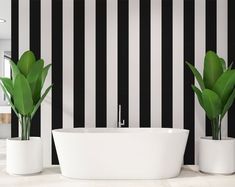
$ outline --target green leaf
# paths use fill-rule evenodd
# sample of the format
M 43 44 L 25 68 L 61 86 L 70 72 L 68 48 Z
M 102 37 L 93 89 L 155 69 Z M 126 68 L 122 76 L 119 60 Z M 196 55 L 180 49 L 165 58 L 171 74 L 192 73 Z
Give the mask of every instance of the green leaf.
M 206 89 L 205 88 L 205 86 L 201 75 L 195 67 L 190 64 L 191 63 L 186 62 L 186 63 L 189 67 L 196 78 L 201 89 L 202 90 Z
M 15 78 L 17 75 L 18 73 L 19 75 L 20 71 L 17 66 L 13 61 L 10 61 L 10 64 L 12 72 L 13 84 L 15 79 Z
M 16 108 L 19 112 L 19 113 L 23 115 L 27 115 L 31 113 L 33 109 L 33 102 L 31 90 L 29 84 L 27 80 L 22 74 L 18 74 L 16 77 L 14 87 L 14 95 L 13 100 L 14 98 L 14 104 Z
M 27 77 L 28 82 L 29 82 L 33 97 L 34 104 L 35 103 L 37 103 L 38 99 L 39 97 L 40 99 L 40 95 L 41 87 L 36 84 L 40 84 L 41 83 L 37 83 L 40 81 L 42 72 L 43 70 L 44 62 L 43 60 L 39 60 L 34 64 L 33 65 L 30 72 Z
M 41 80 L 40 76 L 41 78 L 41 74 L 35 85 L 35 89 L 33 95 L 33 99 L 35 105 L 39 100 L 41 95 Z
M 0 79 L 2 82 L 7 91 L 10 95 L 12 98 L 13 94 L 13 84 L 11 79 L 7 78 L 1 78 L 0 76 Z
M 50 86 L 46 89 L 44 93 L 38 102 L 35 106 L 31 114 L 31 118 L 33 118 L 33 117 L 41 104 L 44 99 L 51 89 L 53 85 Z
M 19 61 L 17 65 L 17 66 L 21 72 L 26 78 L 27 76 L 31 70 L 31 69 L 33 65 L 36 61 L 34 53 L 31 51 L 27 51 L 25 52 L 24 52 Z
M 202 99 L 204 107 L 204 109 L 206 113 L 208 118 L 211 120 L 218 117 L 220 115 L 222 108 L 221 100 L 218 95 L 214 92 L 208 89 L 204 89 L 202 92 Z
M 233 91 L 229 97 L 225 105 L 224 106 L 221 116 L 221 118 L 222 120 L 224 116 L 229 109 L 232 105 L 234 101 L 235 97 L 235 89 L 233 89 Z
M 220 60 L 221 66 L 222 64 L 223 71 L 227 70 L 226 69 L 226 64 L 224 59 L 223 58 L 219 58 Z
M 43 68 L 43 69 L 41 77 L 41 89 L 43 87 L 45 80 L 47 76 L 49 70 L 51 66 L 51 64 L 48 65 Z
M 203 82 L 204 80 L 205 87 L 209 89 L 212 89 L 216 81 L 221 75 L 223 72 L 223 68 L 221 64 L 220 59 L 217 55 L 217 54 L 212 51 L 208 51 L 206 54 L 204 61 Z
M 201 91 L 195 86 L 193 85 L 191 85 L 194 92 L 196 93 L 199 103 L 202 107 L 203 108 L 204 108 L 203 104 L 202 95 Z
M 27 77 L 27 79 L 30 83 L 35 82 L 36 82 L 39 76 L 39 74 L 40 76 L 43 69 L 44 63 L 45 62 L 41 59 L 39 60 L 34 64 L 33 65 Z
M 11 106 L 17 117 L 19 116 L 17 111 L 13 103 L 12 102 L 11 98 L 10 98 L 6 89 L 1 82 L 0 85 L 8 101 Z
M 218 79 L 215 84 L 213 88 L 213 91 L 217 93 L 221 99 L 222 101 L 223 106 L 225 105 L 235 86 L 235 70 L 228 70 L 222 74 Z
M 50 64 L 48 65 L 47 66 L 43 68 L 42 72 L 35 85 L 35 90 L 33 94 L 34 98 L 33 96 L 34 104 L 35 104 L 39 101 L 41 94 L 41 90 L 43 87 L 46 77 L 48 73 L 48 71 L 51 65 Z

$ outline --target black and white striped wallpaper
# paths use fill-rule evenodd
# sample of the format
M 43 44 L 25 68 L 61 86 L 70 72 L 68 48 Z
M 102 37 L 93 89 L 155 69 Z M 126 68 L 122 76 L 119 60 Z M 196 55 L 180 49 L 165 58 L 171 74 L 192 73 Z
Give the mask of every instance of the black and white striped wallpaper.
M 185 128 L 190 130 L 189 138 L 185 156 L 185 164 L 197 164 L 198 140 L 201 136 L 210 135 L 210 129 L 204 113 L 194 96 L 190 86 L 194 82 L 194 78 L 184 63 L 186 59 L 202 71 L 203 59 L 206 50 L 215 50 L 230 63 L 235 60 L 235 0 L 229 0 L 12 0 L 12 57 L 16 61 L 23 51 L 30 49 L 34 51 L 38 57 L 45 59 L 46 63 L 52 63 L 52 71 L 47 80 L 46 85 L 54 84 L 53 91 L 48 96 L 33 121 L 32 128 L 32 135 L 39 135 L 43 138 L 44 166 L 57 163 L 57 158 L 51 134 L 51 129 L 79 127 L 105 127 L 109 128 L 116 127 L 118 104 L 122 105 L 122 116 L 126 123 L 126 127 L 162 127 Z M 224 122 L 223 129 L 223 135 L 235 136 L 235 105 L 229 113 Z M 12 136 L 18 136 L 17 120 L 13 115 L 12 124 Z

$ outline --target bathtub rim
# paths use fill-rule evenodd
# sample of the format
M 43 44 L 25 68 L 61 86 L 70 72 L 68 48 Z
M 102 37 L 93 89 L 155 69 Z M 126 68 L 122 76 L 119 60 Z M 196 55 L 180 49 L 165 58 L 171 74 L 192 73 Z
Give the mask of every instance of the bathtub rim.
M 106 127 L 100 128 L 83 128 L 77 127 L 75 128 L 64 128 L 56 129 L 52 130 L 52 133 L 61 133 L 65 134 L 69 133 L 74 134 L 112 134 L 133 133 L 146 133 L 169 134 L 189 134 L 189 130 L 188 129 L 172 128 L 160 128 L 156 127 L 148 128 L 144 127 L 146 128 L 130 128 L 104 128 Z

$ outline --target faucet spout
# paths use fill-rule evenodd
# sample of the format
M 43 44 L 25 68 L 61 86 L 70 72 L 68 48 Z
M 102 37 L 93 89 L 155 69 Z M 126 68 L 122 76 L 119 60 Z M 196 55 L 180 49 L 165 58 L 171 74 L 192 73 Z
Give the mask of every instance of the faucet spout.
M 124 126 L 125 126 L 125 120 L 120 120 L 122 119 L 121 116 L 121 105 L 119 105 L 118 110 L 118 120 L 117 127 L 120 128 Z

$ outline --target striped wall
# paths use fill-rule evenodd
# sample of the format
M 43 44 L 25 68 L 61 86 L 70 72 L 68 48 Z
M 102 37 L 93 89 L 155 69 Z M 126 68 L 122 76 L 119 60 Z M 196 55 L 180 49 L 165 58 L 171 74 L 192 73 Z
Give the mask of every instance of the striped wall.
M 230 63 L 235 60 L 235 4 L 234 0 L 12 0 L 12 58 L 16 61 L 23 51 L 29 49 L 33 50 L 38 58 L 43 58 L 47 64 L 52 62 L 52 69 L 46 81 L 46 85 L 54 84 L 53 91 L 47 97 L 33 121 L 32 128 L 32 135 L 41 136 L 43 141 L 44 166 L 58 163 L 53 140 L 51 136 L 51 129 L 80 127 L 91 128 L 105 127 L 109 128 L 116 127 L 118 105 L 122 104 L 122 116 L 126 127 L 156 127 L 185 128 L 191 130 L 185 156 L 185 164 L 197 164 L 198 142 L 199 137 L 211 134 L 208 122 L 203 111 L 195 98 L 190 86 L 194 82 L 194 78 L 183 62 L 188 60 L 199 69 L 203 69 L 203 58 L 206 50 L 215 50 Z M 223 134 L 235 137 L 235 107 L 234 105 L 224 121 Z M 12 136 L 18 136 L 17 118 L 12 115 Z

